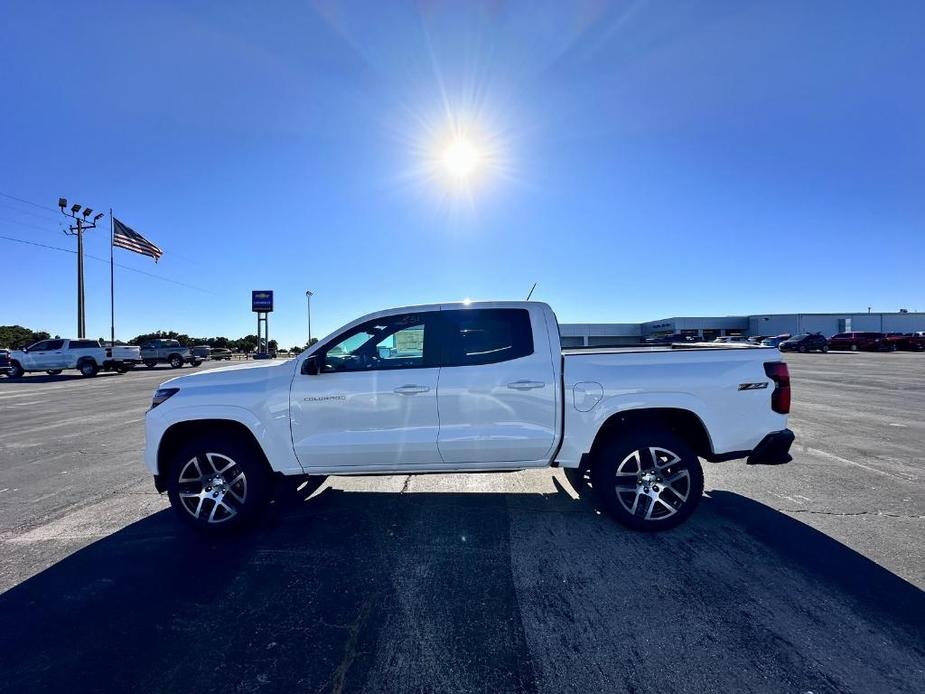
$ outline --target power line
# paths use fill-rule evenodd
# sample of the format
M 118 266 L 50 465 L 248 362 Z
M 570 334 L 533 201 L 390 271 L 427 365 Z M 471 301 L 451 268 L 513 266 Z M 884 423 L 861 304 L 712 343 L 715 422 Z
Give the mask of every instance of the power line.
M 48 233 L 58 234 L 63 232 L 63 228 L 53 232 L 51 229 L 26 222 L 0 217 L 0 222 L 6 222 L 13 225 L 27 227 Z
M 31 201 L 20 198 L 6 193 L 0 192 L 0 196 L 30 205 L 34 207 L 46 210 L 54 213 L 58 213 L 60 211 L 58 209 L 39 204 Z
M 51 221 L 60 222 L 60 218 L 52 220 L 51 218 L 43 213 L 35 212 L 31 210 L 27 210 L 6 203 L 0 202 L 0 206 L 13 211 L 19 214 L 29 215 L 45 221 Z
M 216 294 L 216 292 L 197 286 L 171 279 L 118 263 L 115 263 L 116 266 L 129 271 L 148 276 L 161 281 L 166 282 L 193 289 L 210 294 Z M 48 245 L 17 238 L 0 235 L 0 239 L 57 251 L 73 254 L 78 253 L 75 250 Z M 85 253 L 85 257 L 109 264 L 109 260 Z

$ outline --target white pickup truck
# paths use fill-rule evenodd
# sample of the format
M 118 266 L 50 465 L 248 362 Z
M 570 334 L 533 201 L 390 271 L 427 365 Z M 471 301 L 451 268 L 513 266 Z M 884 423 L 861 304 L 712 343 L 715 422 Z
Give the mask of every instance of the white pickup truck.
M 700 458 L 715 462 L 747 457 L 750 463 L 787 463 L 793 435 L 786 427 L 790 403 L 789 372 L 776 349 L 739 345 L 562 350 L 555 313 L 537 301 L 441 304 L 392 309 L 361 317 L 326 337 L 294 360 L 222 368 L 168 380 L 158 388 L 146 417 L 145 464 L 181 519 L 205 531 L 219 531 L 249 522 L 268 501 L 275 481 L 291 476 L 317 487 L 327 475 L 508 471 L 557 466 L 589 472 L 595 494 L 616 520 L 635 529 L 658 530 L 676 526 L 693 512 L 704 489 Z
M 38 342 L 20 350 L 15 350 L 10 353 L 7 374 L 9 378 L 19 378 L 26 372 L 44 371 L 50 375 L 57 375 L 67 369 L 77 369 L 84 377 L 94 377 L 101 371 L 116 371 L 122 374 L 133 368 L 140 361 L 139 348 L 135 346 L 102 347 L 98 340 L 86 339 L 53 339 Z

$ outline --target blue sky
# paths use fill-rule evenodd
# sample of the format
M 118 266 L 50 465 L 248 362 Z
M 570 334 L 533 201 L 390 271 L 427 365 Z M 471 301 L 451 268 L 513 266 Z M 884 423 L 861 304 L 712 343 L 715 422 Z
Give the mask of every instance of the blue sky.
M 323 334 L 362 313 L 395 305 L 457 299 L 522 299 L 535 281 L 535 298 L 550 302 L 563 322 L 648 320 L 667 316 L 763 312 L 925 309 L 925 89 L 924 4 L 916 3 L 817 2 L 237 3 L 6 3 L 0 61 L 0 87 L 6 98 L 0 113 L 0 192 L 54 208 L 58 197 L 108 210 L 166 250 L 161 263 L 116 249 L 117 262 L 161 279 L 117 267 L 117 337 L 158 329 L 235 337 L 256 330 L 248 302 L 251 288 L 277 291 L 270 335 L 287 345 L 305 340 L 305 289 L 313 289 L 313 334 Z M 75 332 L 75 257 L 68 254 L 0 239 L 0 324 L 17 323 L 67 336 Z M 60 214 L 0 196 L 0 235 L 73 249 L 60 230 Z M 476 140 L 486 160 L 468 186 L 451 185 L 429 167 L 446 131 L 463 126 Z M 87 259 L 87 324 L 91 337 L 109 335 L 108 265 Z M 87 253 L 108 259 L 108 226 L 87 234 Z

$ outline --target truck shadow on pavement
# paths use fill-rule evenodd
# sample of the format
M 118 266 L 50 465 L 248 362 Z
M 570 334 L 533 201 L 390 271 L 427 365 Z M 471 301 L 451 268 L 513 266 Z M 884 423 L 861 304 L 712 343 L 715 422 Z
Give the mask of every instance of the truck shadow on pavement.
M 168 511 L 156 513 L 84 548 L 0 596 L 0 691 L 473 691 L 912 691 L 922 683 L 925 593 L 829 537 L 766 506 L 733 493 L 714 490 L 688 524 L 668 533 L 649 535 L 624 530 L 560 488 L 559 493 L 369 493 L 326 488 L 312 498 L 274 509 L 255 532 L 219 541 L 202 539 L 179 527 Z

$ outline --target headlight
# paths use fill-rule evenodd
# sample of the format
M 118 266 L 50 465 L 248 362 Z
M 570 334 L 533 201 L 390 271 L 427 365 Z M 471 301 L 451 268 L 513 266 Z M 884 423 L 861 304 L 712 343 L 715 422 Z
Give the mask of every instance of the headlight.
M 164 402 L 179 391 L 179 388 L 161 388 L 156 391 L 152 400 L 151 409 L 153 409 Z

